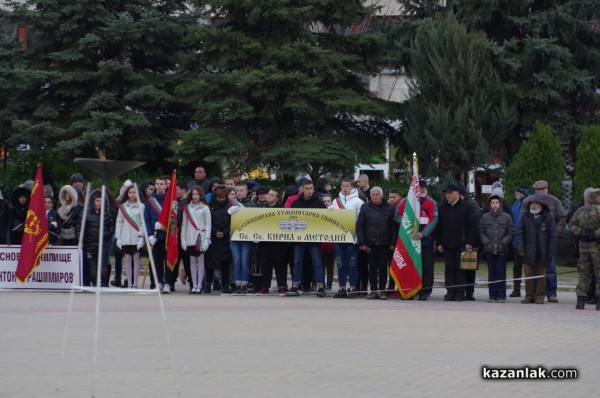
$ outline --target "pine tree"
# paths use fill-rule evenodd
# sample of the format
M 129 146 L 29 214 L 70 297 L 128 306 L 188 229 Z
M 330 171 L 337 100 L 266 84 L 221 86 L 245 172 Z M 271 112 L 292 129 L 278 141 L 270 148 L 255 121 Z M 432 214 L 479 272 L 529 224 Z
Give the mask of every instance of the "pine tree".
M 598 109 L 600 102 L 597 90 L 600 85 L 600 32 L 594 28 L 600 11 L 600 3 L 596 0 L 511 0 L 500 2 L 493 0 L 452 1 L 452 6 L 460 20 L 472 28 L 483 30 L 494 44 L 494 63 L 502 79 L 511 85 L 511 101 L 517 105 L 519 110 L 519 120 L 515 127 L 512 140 L 507 141 L 509 156 L 517 150 L 522 137 L 526 137 L 532 130 L 535 120 L 551 126 L 564 144 L 568 145 L 570 155 L 574 157 L 578 139 L 584 126 L 598 123 L 600 119 Z
M 175 78 L 174 73 L 186 25 L 190 21 L 183 1 L 167 0 L 156 2 L 143 1 L 91 0 L 83 2 L 76 0 L 31 0 L 22 5 L 13 3 L 11 12 L 6 15 L 9 20 L 26 25 L 33 38 L 33 45 L 26 51 L 27 67 L 12 72 L 31 83 L 20 95 L 21 100 L 28 103 L 30 108 L 24 111 L 13 125 L 15 130 L 10 142 L 30 144 L 34 153 L 51 150 L 63 159 L 70 159 L 74 156 L 96 156 L 99 151 L 105 151 L 109 158 L 117 159 L 132 158 L 150 161 L 163 161 L 170 140 L 175 140 L 177 130 L 189 126 L 189 117 L 184 106 L 172 94 Z
M 23 67 L 23 52 L 18 43 L 7 35 L 0 34 L 0 149 L 2 152 L 2 157 L 1 161 L 5 164 L 13 148 L 9 148 L 8 141 L 13 133 L 13 123 L 25 106 L 19 99 L 17 93 L 22 90 L 26 83 L 14 75 L 13 70 Z M 14 32 L 18 27 L 12 26 L 10 30 Z
M 368 33 L 352 33 L 354 28 L 371 12 L 359 0 L 279 1 L 265 0 L 215 0 L 195 2 L 197 7 L 210 10 L 213 22 L 199 25 L 188 39 L 192 50 L 182 62 L 182 72 L 191 78 L 179 86 L 179 94 L 195 104 L 197 128 L 181 133 L 182 143 L 177 146 L 178 156 L 185 159 L 200 151 L 211 151 L 205 160 L 235 163 L 241 170 L 258 166 L 269 166 L 279 172 L 292 175 L 307 173 L 314 177 L 329 172 L 348 172 L 358 163 L 384 148 L 384 139 L 395 132 L 388 123 L 388 105 L 370 96 L 359 76 L 377 73 L 382 53 L 382 36 Z
M 560 139 L 555 135 L 550 126 L 536 122 L 532 133 L 525 141 L 508 166 L 505 173 L 505 192 L 514 192 L 516 187 L 521 184 L 526 184 L 531 187 L 535 181 L 544 180 L 548 182 L 548 192 L 561 199 L 563 190 L 562 185 L 565 175 L 565 162 Z
M 503 101 L 502 85 L 495 76 L 492 66 L 489 43 L 483 34 L 469 31 L 450 14 L 437 14 L 436 19 L 419 26 L 411 53 L 412 61 L 411 67 L 413 82 L 410 89 L 411 95 L 407 108 L 405 131 L 405 140 L 420 156 L 423 172 L 428 175 L 443 176 L 447 179 L 462 180 L 468 170 L 490 163 L 516 120 L 515 110 Z
M 573 197 L 578 199 L 583 197 L 584 190 L 589 187 L 600 188 L 600 175 L 598 171 L 600 170 L 600 126 L 595 125 L 584 128 L 582 137 L 577 148 L 577 158 L 575 166 L 574 188 L 575 188 Z

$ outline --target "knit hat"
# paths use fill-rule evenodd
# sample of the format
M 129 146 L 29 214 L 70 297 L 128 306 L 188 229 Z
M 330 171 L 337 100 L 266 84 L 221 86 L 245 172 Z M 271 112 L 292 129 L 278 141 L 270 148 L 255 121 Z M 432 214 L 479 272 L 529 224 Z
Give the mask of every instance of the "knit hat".
M 501 187 L 496 187 L 492 189 L 492 190 L 490 199 L 495 196 L 499 197 L 502 201 L 504 198 L 504 193 Z
M 499 181 L 497 181 L 493 183 L 491 187 L 493 191 L 494 188 L 499 188 L 503 189 L 503 186 L 501 182 Z
M 70 178 L 70 183 L 71 185 L 76 182 L 79 182 L 84 183 L 84 181 L 83 176 L 79 173 L 74 173 Z
M 524 195 L 529 195 L 529 186 L 526 184 L 520 184 L 515 190 L 515 191 L 520 193 Z

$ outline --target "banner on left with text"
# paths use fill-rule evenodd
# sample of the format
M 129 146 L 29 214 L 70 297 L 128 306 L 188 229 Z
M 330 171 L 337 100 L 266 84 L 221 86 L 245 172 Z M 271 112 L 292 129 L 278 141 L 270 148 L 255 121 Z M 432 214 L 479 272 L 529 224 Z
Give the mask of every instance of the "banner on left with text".
M 21 248 L 17 245 L 6 246 L 0 244 L 0 288 L 21 289 L 56 290 L 71 290 L 71 286 L 82 286 L 81 273 L 82 266 L 80 252 L 76 246 L 48 246 L 40 256 L 40 264 L 27 279 L 25 283 L 21 284 L 15 276 Z

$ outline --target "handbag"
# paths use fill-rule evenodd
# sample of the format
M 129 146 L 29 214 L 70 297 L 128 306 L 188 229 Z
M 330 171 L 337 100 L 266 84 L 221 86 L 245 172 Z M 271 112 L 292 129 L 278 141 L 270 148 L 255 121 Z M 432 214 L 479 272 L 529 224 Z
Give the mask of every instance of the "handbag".
M 460 268 L 462 270 L 477 270 L 478 268 L 478 258 L 477 251 L 465 251 L 461 253 L 461 257 Z

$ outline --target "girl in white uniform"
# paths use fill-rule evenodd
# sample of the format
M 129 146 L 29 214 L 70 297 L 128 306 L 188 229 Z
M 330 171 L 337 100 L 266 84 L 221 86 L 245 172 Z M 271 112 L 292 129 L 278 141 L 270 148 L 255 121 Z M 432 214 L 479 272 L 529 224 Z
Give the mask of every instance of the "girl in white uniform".
M 117 247 L 121 249 L 124 255 L 123 260 L 126 266 L 126 270 L 128 285 L 130 289 L 137 288 L 138 280 L 140 269 L 140 252 L 144 245 L 143 233 L 141 229 L 142 219 L 144 212 L 144 205 L 138 202 L 136 196 L 136 191 L 134 186 L 130 186 L 120 201 L 119 210 L 117 218 L 115 234 Z
M 190 259 L 190 268 L 193 286 L 190 294 L 201 294 L 205 268 L 203 252 L 204 254 L 208 249 L 210 244 L 211 224 L 211 219 L 210 208 L 201 187 L 194 186 L 188 194 L 187 203 L 184 207 L 184 211 L 181 230 L 181 246 L 186 252 Z

